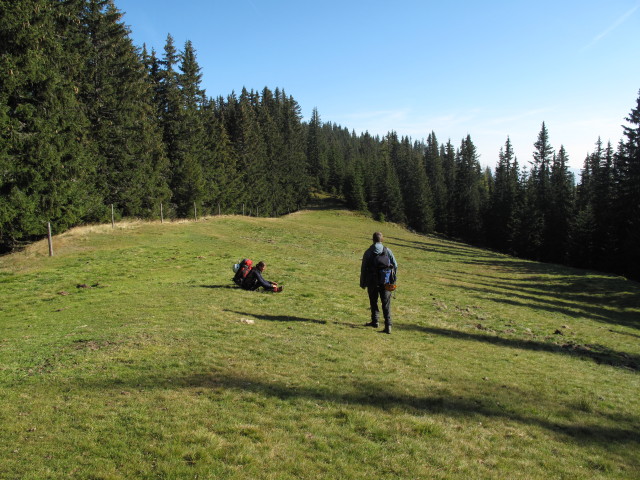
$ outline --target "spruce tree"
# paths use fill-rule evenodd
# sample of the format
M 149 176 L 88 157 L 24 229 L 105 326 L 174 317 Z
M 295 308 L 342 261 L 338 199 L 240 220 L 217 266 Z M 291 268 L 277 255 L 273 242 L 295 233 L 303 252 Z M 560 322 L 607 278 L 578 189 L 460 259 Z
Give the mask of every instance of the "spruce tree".
M 531 213 L 536 211 L 536 203 L 537 201 L 535 183 L 532 176 L 528 170 L 524 168 L 521 174 L 519 183 L 520 185 L 519 200 L 520 210 L 517 217 L 517 227 L 514 243 L 515 250 L 518 256 L 531 259 L 538 259 L 543 242 L 541 217 Z
M 341 195 L 344 181 L 345 161 L 345 148 L 340 146 L 337 140 L 330 142 L 327 151 L 327 164 L 328 168 L 327 191 L 334 195 Z
M 640 239 L 640 91 L 636 104 L 626 119 L 629 125 L 623 126 L 625 138 L 624 149 L 618 164 L 619 172 L 616 198 L 618 211 L 619 225 L 617 229 L 619 233 L 618 248 L 621 260 L 619 263 L 622 273 L 634 279 L 640 280 L 640 250 L 638 246 Z
M 249 204 L 253 211 L 257 211 L 262 217 L 266 212 L 270 212 L 272 207 L 269 182 L 266 176 L 268 164 L 266 147 L 254 106 L 254 94 L 243 88 L 240 96 L 238 105 L 241 130 L 241 141 L 238 145 L 238 155 L 240 170 L 244 174 L 243 182 L 246 188 L 244 201 Z
M 180 95 L 177 131 L 177 136 L 175 140 L 172 174 L 172 182 L 173 200 L 177 207 L 178 215 L 186 216 L 192 211 L 194 204 L 201 207 L 205 194 L 205 178 L 203 172 L 203 165 L 205 161 L 205 131 L 202 110 L 205 94 L 201 87 L 201 71 L 196 59 L 195 50 L 191 42 L 187 41 L 180 55 L 180 72 L 177 77 Z
M 354 162 L 358 163 L 361 167 L 362 178 L 364 183 L 365 200 L 367 204 L 367 208 L 372 214 L 377 215 L 377 195 L 377 181 L 380 170 L 381 145 L 378 137 L 372 137 L 368 132 L 364 132 L 358 139 Z
M 237 170 L 237 162 L 236 155 L 222 121 L 215 114 L 214 108 L 210 107 L 206 113 L 205 122 L 205 149 L 207 153 L 203 170 L 205 181 L 205 189 L 207 193 L 205 199 L 207 208 L 215 213 L 219 205 L 221 212 L 230 213 L 238 212 L 237 205 L 241 190 L 241 185 Z
M 601 141 L 598 140 L 595 152 L 587 155 L 584 161 L 579 183 L 576 190 L 575 212 L 572 231 L 571 262 L 575 265 L 581 267 L 593 267 L 595 263 L 595 252 L 596 224 L 595 215 L 593 207 L 594 197 L 594 184 L 593 180 L 597 174 L 599 162 L 602 154 Z
M 433 212 L 435 224 L 435 230 L 439 232 L 445 232 L 448 224 L 447 185 L 445 178 L 445 170 L 443 164 L 443 160 L 440 154 L 440 150 L 435 133 L 433 131 L 428 135 L 424 157 L 424 163 L 430 186 L 433 199 Z
M 81 54 L 83 61 L 76 77 L 79 83 L 79 94 L 90 122 L 90 141 L 97 169 L 96 185 L 106 205 L 113 204 L 123 215 L 150 216 L 158 211 L 160 202 L 167 199 L 170 194 L 167 182 L 167 162 L 153 99 L 153 90 L 140 52 L 133 46 L 128 28 L 121 21 L 122 15 L 110 0 L 89 0 L 80 2 L 74 1 L 68 3 L 75 8 L 74 16 L 67 26 L 70 38 L 79 37 L 85 40 L 76 42 L 76 53 Z
M 476 148 L 469 135 L 462 140 L 456 159 L 456 171 L 454 195 L 455 221 L 453 234 L 467 241 L 477 244 L 483 242 L 483 225 L 482 220 L 485 207 L 484 203 L 486 194 Z
M 550 180 L 549 205 L 547 209 L 546 223 L 547 227 L 545 239 L 546 259 L 553 262 L 566 264 L 570 257 L 572 222 L 574 214 L 575 195 L 574 178 L 568 167 L 568 156 L 565 149 L 561 146 L 558 154 L 554 155 L 551 167 Z
M 356 211 L 367 212 L 367 205 L 365 197 L 364 181 L 362 173 L 362 166 L 360 161 L 355 161 L 347 172 L 345 180 L 344 193 L 345 198 L 348 207 Z
M 534 144 L 534 148 L 533 159 L 530 178 L 535 200 L 530 214 L 535 217 L 535 224 L 540 225 L 542 232 L 542 237 L 539 249 L 534 258 L 540 260 L 544 260 L 548 259 L 552 256 L 553 246 L 547 239 L 552 237 L 552 227 L 548 224 L 547 219 L 551 203 L 550 184 L 550 170 L 554 152 L 549 142 L 549 135 L 545 124 L 543 121 L 537 140 Z
M 444 217 L 445 223 L 443 227 L 443 233 L 447 235 L 453 235 L 456 221 L 455 202 L 456 194 L 455 190 L 456 186 L 456 153 L 455 148 L 449 139 L 446 145 L 441 146 L 440 156 L 443 165 L 446 196 L 446 216 Z
M 204 135 L 205 129 L 202 109 L 206 100 L 205 93 L 201 88 L 201 74 L 194 47 L 190 41 L 186 41 L 183 52 L 177 52 L 172 36 L 168 35 L 165 45 L 163 58 L 159 61 L 160 69 L 154 78 L 156 85 L 155 89 L 158 106 L 157 110 L 162 128 L 164 142 L 167 153 L 170 173 L 169 182 L 172 194 L 172 204 L 176 214 L 181 217 L 190 217 L 193 213 L 194 203 L 200 207 L 204 200 L 205 176 L 203 172 L 203 166 L 206 162 L 204 151 L 205 140 Z
M 309 167 L 309 172 L 317 188 L 324 189 L 327 185 L 329 176 L 326 152 L 325 146 L 322 140 L 323 138 L 321 133 L 322 125 L 317 108 L 314 108 L 308 126 L 306 151 Z
M 508 137 L 504 147 L 500 149 L 498 164 L 495 169 L 494 184 L 490 202 L 490 211 L 488 217 L 487 233 L 489 243 L 492 247 L 504 252 L 513 253 L 513 240 L 516 235 L 517 214 L 519 210 L 519 194 L 518 190 L 519 174 L 518 163 L 510 140 Z
M 305 129 L 302 123 L 302 118 L 300 106 L 292 96 L 287 96 L 283 93 L 280 98 L 277 94 L 275 99 L 279 100 L 279 123 L 284 145 L 284 149 L 280 163 L 280 182 L 283 186 L 283 198 L 278 200 L 277 208 L 281 211 L 301 209 L 306 204 L 309 198 L 310 182 L 307 159 L 305 153 Z
M 45 0 L 0 1 L 0 252 L 17 247 L 23 242 L 47 234 L 47 222 L 51 222 L 54 232 L 59 232 L 79 223 L 89 216 L 92 206 L 97 203 L 91 186 L 93 170 L 89 158 L 85 133 L 88 124 L 77 98 L 78 85 L 67 75 L 74 64 L 62 40 L 57 19 L 66 15 L 65 5 Z
M 432 233 L 434 229 L 433 198 L 424 163 L 424 145 L 417 143 L 412 146 L 409 137 L 404 137 L 400 144 L 398 155 L 400 163 L 404 165 L 402 174 L 400 178 L 403 194 L 403 201 L 405 208 L 405 215 L 409 226 L 422 233 Z
M 255 94 L 254 99 L 254 106 L 258 122 L 266 150 L 265 163 L 270 166 L 265 169 L 264 175 L 267 183 L 266 194 L 268 209 L 268 215 L 278 215 L 278 209 L 284 207 L 285 212 L 289 201 L 286 181 L 288 176 L 284 169 L 285 159 L 285 141 L 282 130 L 282 114 L 279 105 L 270 89 L 265 86 L 261 95 Z
M 394 132 L 390 132 L 385 138 L 382 144 L 382 154 L 378 179 L 376 186 L 376 212 L 378 220 L 400 223 L 406 222 L 402 193 L 397 173 L 391 159 L 397 147 L 397 136 Z

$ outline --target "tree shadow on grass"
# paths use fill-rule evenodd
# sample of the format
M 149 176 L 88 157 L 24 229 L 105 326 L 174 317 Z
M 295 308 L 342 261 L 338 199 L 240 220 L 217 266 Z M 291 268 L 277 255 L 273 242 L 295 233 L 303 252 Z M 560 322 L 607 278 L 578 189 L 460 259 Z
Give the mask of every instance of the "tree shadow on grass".
M 484 250 L 479 247 L 474 247 L 466 244 L 460 243 L 450 240 L 446 240 L 446 245 L 441 243 L 425 241 L 414 241 L 392 237 L 386 237 L 386 244 L 392 246 L 396 246 L 404 248 L 412 248 L 424 251 L 430 253 L 437 253 L 446 256 L 457 257 L 450 260 L 456 262 L 460 261 L 460 257 L 468 257 L 473 259 L 482 258 L 492 259 L 506 256 L 489 250 Z
M 640 284 L 621 277 L 558 265 L 522 260 L 489 250 L 483 250 L 463 244 L 453 243 L 443 244 L 426 241 L 412 241 L 394 238 L 390 244 L 404 248 L 413 248 L 440 255 L 439 261 L 481 267 L 495 275 L 474 271 L 465 272 L 450 270 L 442 274 L 450 280 L 464 282 L 464 290 L 476 292 L 480 298 L 527 308 L 541 309 L 573 317 L 586 317 L 602 323 L 640 329 Z M 506 279 L 502 274 L 511 276 Z
M 618 414 L 609 414 L 601 412 L 590 412 L 589 419 L 599 417 L 600 421 L 609 423 L 605 426 L 570 420 L 554 421 L 545 413 L 539 416 L 517 412 L 501 406 L 501 399 L 496 397 L 495 392 L 489 390 L 481 396 L 452 396 L 446 391 L 435 388 L 427 395 L 399 394 L 390 390 L 384 383 L 359 382 L 349 379 L 348 385 L 331 382 L 312 387 L 304 386 L 292 386 L 279 382 L 219 370 L 214 372 L 194 374 L 189 376 L 168 378 L 145 376 L 124 381 L 112 380 L 108 383 L 97 380 L 82 385 L 89 388 L 158 388 L 162 389 L 193 388 L 221 389 L 252 393 L 287 401 L 297 399 L 376 408 L 387 412 L 391 409 L 401 409 L 411 414 L 440 414 L 455 418 L 490 418 L 501 419 L 527 425 L 537 426 L 584 443 L 611 444 L 640 443 L 640 419 L 634 416 L 622 417 Z M 527 411 L 526 407 L 532 401 L 523 398 L 521 402 L 516 400 L 511 403 L 524 406 L 520 411 Z M 563 408 L 576 409 L 568 405 L 558 405 L 560 414 Z
M 462 272 L 450 271 L 449 275 L 452 280 L 465 282 L 464 291 L 475 292 L 479 298 L 488 299 L 494 302 L 556 313 L 575 318 L 586 318 L 602 323 L 640 329 L 640 297 L 632 292 L 625 292 L 603 285 L 597 287 L 599 279 L 595 279 L 591 282 L 582 280 L 585 285 L 584 290 L 580 292 L 576 290 L 576 279 L 565 277 L 559 277 L 546 282 L 501 280 L 485 275 L 469 275 Z
M 545 352 L 579 357 L 589 359 L 598 363 L 636 371 L 640 370 L 640 356 L 616 351 L 600 345 L 580 345 L 569 341 L 559 345 L 531 340 L 505 338 L 487 334 L 477 334 L 448 329 L 415 325 L 403 325 L 396 327 L 400 330 L 413 330 L 434 335 L 445 336 L 467 341 L 474 341 L 492 344 L 498 346 L 519 349 Z
M 327 321 L 323 320 L 313 319 L 306 318 L 288 315 L 275 315 L 259 314 L 244 312 L 225 310 L 225 311 L 239 315 L 253 317 L 257 319 L 269 321 L 288 322 L 303 322 L 319 324 L 327 324 Z

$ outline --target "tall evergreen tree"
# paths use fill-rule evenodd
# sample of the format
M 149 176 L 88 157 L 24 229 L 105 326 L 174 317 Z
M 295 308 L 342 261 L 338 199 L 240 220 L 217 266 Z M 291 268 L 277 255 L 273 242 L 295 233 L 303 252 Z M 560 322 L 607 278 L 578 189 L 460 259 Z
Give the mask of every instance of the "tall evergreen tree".
M 483 239 L 483 228 L 482 219 L 485 206 L 483 202 L 487 192 L 483 190 L 483 179 L 475 146 L 472 141 L 470 135 L 462 140 L 461 146 L 457 154 L 456 165 L 456 175 L 454 195 L 455 221 L 454 229 L 455 235 L 473 243 L 481 243 Z
M 397 136 L 394 132 L 390 132 L 385 138 L 382 144 L 382 154 L 376 189 L 376 212 L 378 219 L 401 223 L 406 222 L 402 193 L 397 173 L 393 164 L 392 158 L 397 148 Z
M 534 144 L 533 160 L 530 175 L 530 186 L 533 190 L 532 193 L 534 200 L 529 213 L 533 218 L 532 223 L 541 227 L 541 237 L 539 247 L 532 258 L 539 260 L 545 260 L 551 253 L 553 246 L 548 244 L 545 239 L 551 237 L 550 227 L 547 222 L 548 211 L 550 203 L 550 170 L 554 152 L 549 142 L 549 135 L 545 124 L 543 121 L 537 140 Z
M 439 232 L 445 232 L 448 224 L 447 185 L 445 178 L 445 170 L 443 164 L 443 160 L 440 154 L 440 150 L 435 132 L 431 132 L 428 137 L 424 157 L 424 161 L 433 199 L 433 207 L 435 226 L 435 230 Z
M 625 138 L 624 149 L 619 162 L 619 180 L 617 198 L 617 204 L 619 211 L 619 248 L 621 259 L 622 273 L 632 278 L 640 280 L 640 236 L 640 91 L 636 104 L 626 119 L 629 125 L 623 126 Z
M 432 233 L 434 229 L 433 198 L 424 163 L 424 147 L 421 143 L 412 146 L 409 137 L 404 137 L 400 144 L 398 153 L 399 163 L 403 165 L 400 176 L 402 188 L 406 219 L 409 226 L 422 233 Z
M 317 108 L 314 107 L 308 127 L 306 153 L 309 166 L 309 172 L 315 183 L 318 188 L 325 188 L 328 182 L 329 173 L 326 154 L 322 139 L 321 131 L 322 125 Z
M 357 211 L 366 212 L 368 208 L 366 203 L 364 181 L 362 173 L 362 166 L 360 161 L 355 161 L 346 173 L 344 191 L 345 199 L 349 208 Z
M 542 231 L 541 216 L 532 214 L 535 210 L 536 206 L 536 191 L 533 178 L 529 171 L 525 167 L 521 173 L 519 183 L 520 187 L 518 204 L 521 208 L 517 213 L 516 221 L 517 227 L 515 231 L 514 245 L 516 254 L 521 257 L 532 259 L 537 258 L 542 247 L 543 236 Z
M 223 213 L 236 213 L 238 200 L 241 193 L 241 183 L 236 168 L 236 155 L 222 120 L 217 114 L 215 103 L 209 100 L 203 111 L 204 139 L 204 149 L 203 172 L 205 187 L 204 206 L 207 211 L 217 213 L 218 209 Z
M 355 156 L 355 162 L 361 166 L 360 170 L 362 174 L 364 185 L 365 200 L 367 204 L 367 208 L 372 214 L 377 215 L 378 195 L 377 189 L 378 185 L 378 176 L 381 169 L 380 165 L 381 161 L 381 145 L 378 137 L 372 137 L 368 132 L 364 132 L 358 139 Z
M 62 43 L 57 22 L 58 17 L 67 15 L 63 5 L 45 0 L 0 1 L 0 252 L 16 247 L 22 242 L 46 234 L 47 222 L 51 221 L 54 231 L 61 231 L 82 221 L 96 202 L 91 186 L 92 169 L 89 160 L 85 132 L 88 124 L 76 96 L 78 86 L 67 75 L 73 64 Z
M 204 154 L 204 122 L 201 110 L 205 101 L 205 93 L 201 88 L 201 74 L 193 46 L 190 41 L 186 42 L 183 52 L 178 52 L 174 44 L 173 37 L 169 34 L 165 43 L 163 59 L 159 62 L 161 68 L 157 76 L 159 82 L 155 88 L 160 121 L 169 162 L 170 175 L 169 182 L 172 193 L 172 203 L 178 216 L 185 217 L 193 213 L 194 203 L 200 206 L 204 198 L 205 178 L 202 165 L 207 163 Z
M 558 154 L 554 155 L 551 167 L 550 178 L 549 204 L 547 208 L 545 246 L 546 253 L 545 258 L 549 261 L 566 264 L 570 257 L 572 222 L 574 213 L 575 195 L 574 177 L 568 167 L 568 156 L 563 146 L 561 146 Z
M 279 100 L 281 114 L 280 121 L 285 147 L 282 165 L 282 171 L 286 173 L 281 181 L 286 183 L 287 208 L 292 210 L 300 208 L 305 205 L 309 197 L 310 183 L 309 168 L 305 152 L 305 129 L 302 123 L 301 107 L 292 96 L 287 96 L 283 90 L 280 95 L 276 94 L 276 99 Z
M 595 260 L 595 249 L 594 241 L 596 237 L 596 224 L 593 206 L 594 194 L 594 184 L 593 179 L 597 173 L 598 165 L 601 157 L 602 149 L 600 140 L 598 140 L 595 152 L 587 155 L 584 162 L 576 192 L 575 212 L 573 221 L 571 255 L 573 264 L 580 267 L 593 267 Z
M 455 148 L 449 139 L 446 145 L 441 146 L 440 156 L 443 164 L 446 193 L 446 217 L 444 217 L 445 223 L 442 234 L 453 235 L 455 228 L 455 210 L 456 166 L 456 153 Z
M 200 206 L 204 200 L 205 192 L 205 179 L 203 171 L 203 166 L 206 162 L 204 147 L 205 143 L 205 131 L 202 110 L 205 96 L 205 92 L 201 88 L 201 71 L 196 59 L 195 50 L 191 42 L 187 41 L 180 55 L 180 72 L 177 77 L 180 95 L 179 108 L 177 115 L 179 122 L 174 147 L 174 154 L 172 168 L 172 182 L 173 200 L 176 205 L 178 214 L 185 217 L 191 211 L 194 205 Z
M 254 106 L 254 94 L 243 88 L 240 96 L 238 105 L 241 131 L 241 141 L 238 145 L 238 154 L 240 169 L 244 176 L 243 182 L 246 188 L 244 201 L 255 211 L 262 215 L 270 213 L 272 208 L 269 182 L 266 176 L 268 163 L 266 147 Z
M 489 244 L 500 251 L 514 253 L 514 240 L 516 233 L 520 199 L 519 186 L 520 173 L 518 163 L 510 140 L 508 137 L 504 147 L 500 150 L 498 163 L 495 169 L 494 187 L 491 198 L 490 212 L 488 216 L 487 232 Z
M 158 209 L 158 203 L 169 197 L 166 175 L 167 163 L 160 129 L 156 119 L 151 86 L 140 54 L 130 41 L 128 28 L 121 22 L 122 15 L 110 0 L 75 0 L 67 3 L 76 9 L 74 19 L 66 25 L 70 38 L 81 38 L 86 40 L 74 42 L 83 59 L 82 66 L 76 76 L 79 86 L 79 95 L 84 105 L 91 125 L 90 138 L 93 156 L 97 163 L 97 187 L 104 199 L 104 204 L 113 204 L 125 215 L 149 216 Z

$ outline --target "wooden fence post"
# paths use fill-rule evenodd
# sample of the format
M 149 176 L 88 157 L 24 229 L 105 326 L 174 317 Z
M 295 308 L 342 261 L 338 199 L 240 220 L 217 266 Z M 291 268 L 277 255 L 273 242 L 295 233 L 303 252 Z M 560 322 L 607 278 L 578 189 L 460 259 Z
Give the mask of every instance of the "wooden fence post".
M 161 201 L 160 207 L 161 223 L 163 223 L 163 205 Z
M 196 222 L 197 220 L 197 213 L 196 202 L 194 202 L 194 216 Z
M 51 228 L 50 222 L 47 223 L 48 229 L 48 237 L 49 255 L 50 257 L 54 256 L 52 239 Z
M 112 229 L 115 228 L 114 213 L 114 206 L 115 205 L 111 204 L 111 215 L 112 225 Z

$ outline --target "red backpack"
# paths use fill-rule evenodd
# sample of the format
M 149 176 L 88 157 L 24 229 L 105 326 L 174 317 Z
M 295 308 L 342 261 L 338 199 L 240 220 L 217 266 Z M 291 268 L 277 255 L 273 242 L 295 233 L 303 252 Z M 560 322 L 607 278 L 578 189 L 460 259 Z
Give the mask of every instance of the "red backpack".
M 242 260 L 239 264 L 234 265 L 234 271 L 236 272 L 233 278 L 233 281 L 236 285 L 241 286 L 244 280 L 249 273 L 252 269 L 253 263 L 251 259 L 246 258 Z M 235 269 L 237 265 L 237 270 Z

